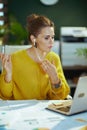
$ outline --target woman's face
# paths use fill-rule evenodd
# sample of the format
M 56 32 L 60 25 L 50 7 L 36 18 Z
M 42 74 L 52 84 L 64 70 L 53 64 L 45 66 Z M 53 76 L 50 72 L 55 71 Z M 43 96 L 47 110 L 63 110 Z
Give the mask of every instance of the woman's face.
M 55 36 L 54 32 L 54 28 L 52 27 L 44 27 L 46 28 L 42 28 L 40 32 L 36 38 L 37 47 L 40 51 L 45 52 L 49 52 L 51 49 L 54 43 L 54 34 Z

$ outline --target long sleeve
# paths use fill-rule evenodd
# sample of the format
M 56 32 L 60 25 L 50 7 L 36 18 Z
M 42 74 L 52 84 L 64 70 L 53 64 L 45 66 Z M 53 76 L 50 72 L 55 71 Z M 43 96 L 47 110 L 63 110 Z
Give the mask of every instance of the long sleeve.
M 52 55 L 51 61 L 53 59 L 55 61 L 55 65 L 57 70 L 57 74 L 62 83 L 61 87 L 57 88 L 53 88 L 50 82 L 49 81 L 50 90 L 49 88 L 48 98 L 51 99 L 65 99 L 70 92 L 70 87 L 69 87 L 64 75 L 62 68 L 62 67 L 59 56 L 54 53 L 52 53 L 53 57 Z
M 12 98 L 12 94 L 13 86 L 12 81 L 8 83 L 6 83 L 5 79 L 4 81 L 5 72 L 6 71 L 2 72 L 2 74 L 0 74 L 0 98 L 5 99 L 11 99 Z

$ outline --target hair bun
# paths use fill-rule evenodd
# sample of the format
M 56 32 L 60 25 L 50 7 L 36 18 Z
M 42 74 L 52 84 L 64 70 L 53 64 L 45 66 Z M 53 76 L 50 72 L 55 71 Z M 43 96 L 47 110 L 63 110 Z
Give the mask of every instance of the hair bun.
M 33 22 L 32 21 L 39 17 L 38 15 L 34 14 L 31 15 L 27 17 L 27 21 L 29 24 Z

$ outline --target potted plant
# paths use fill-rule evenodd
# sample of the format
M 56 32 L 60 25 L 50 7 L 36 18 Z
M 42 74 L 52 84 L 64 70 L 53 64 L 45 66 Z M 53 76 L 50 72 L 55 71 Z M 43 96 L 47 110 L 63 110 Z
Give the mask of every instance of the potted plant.
M 76 49 L 76 54 L 79 56 L 85 56 L 83 57 L 87 58 L 87 48 L 80 48 Z
M 7 25 L 3 25 L 1 26 L 0 27 L 0 45 L 2 45 L 5 37 L 7 34 Z
M 23 25 L 18 21 L 17 20 L 12 14 L 10 17 L 9 15 L 9 24 L 8 28 L 9 36 L 9 44 L 20 44 L 20 45 L 24 44 L 27 38 L 27 32 L 25 27 L 23 27 Z
M 14 45 L 21 45 L 25 44 L 27 37 L 27 31 L 25 27 L 23 27 L 23 25 L 17 20 L 15 16 L 11 15 L 9 15 L 9 21 L 8 25 L 5 26 L 5 25 L 1 27 L 0 28 L 0 37 L 3 37 L 3 44 Z

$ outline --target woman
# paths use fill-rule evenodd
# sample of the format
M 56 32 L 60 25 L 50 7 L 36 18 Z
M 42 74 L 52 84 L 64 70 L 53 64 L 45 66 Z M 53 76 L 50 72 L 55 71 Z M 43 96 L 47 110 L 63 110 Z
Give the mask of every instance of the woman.
M 51 51 L 51 49 L 54 44 L 54 37 L 55 35 L 54 30 L 54 26 L 53 22 L 48 19 L 47 17 L 34 14 L 33 14 L 27 17 L 27 29 L 29 33 L 29 37 L 28 35 L 29 40 L 32 44 L 32 47 L 25 50 L 18 51 L 12 54 L 13 55 L 8 55 L 0 54 L 4 70 L 2 74 L 0 76 L 0 94 L 2 99 L 24 100 L 25 99 L 37 99 L 39 100 L 44 99 L 42 100 L 49 99 L 65 99 L 70 92 L 70 89 L 65 79 L 62 69 L 59 57 L 58 55 Z

